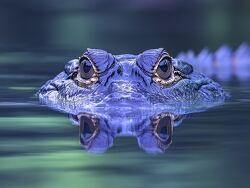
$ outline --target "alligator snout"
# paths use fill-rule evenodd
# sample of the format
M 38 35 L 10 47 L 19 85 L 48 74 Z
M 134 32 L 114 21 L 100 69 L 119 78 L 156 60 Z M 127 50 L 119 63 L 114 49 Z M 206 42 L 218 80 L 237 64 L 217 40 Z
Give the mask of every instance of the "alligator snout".
M 117 82 L 112 82 L 109 87 L 110 91 L 110 93 L 114 93 L 117 92 L 126 94 L 127 93 L 134 93 L 138 92 L 140 85 L 138 82 L 132 81 L 115 81 Z
M 145 98 L 145 96 L 144 96 L 142 91 L 141 93 L 140 83 L 139 83 L 132 81 L 115 81 L 110 84 L 108 93 L 110 93 L 105 97 L 104 101 L 107 103 L 118 104 L 136 104 L 147 101 Z

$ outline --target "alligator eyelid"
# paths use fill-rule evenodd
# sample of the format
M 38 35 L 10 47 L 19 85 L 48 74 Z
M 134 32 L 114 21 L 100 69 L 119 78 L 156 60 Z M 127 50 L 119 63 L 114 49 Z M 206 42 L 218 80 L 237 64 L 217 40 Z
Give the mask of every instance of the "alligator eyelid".
M 84 53 L 83 54 L 83 55 L 79 57 L 79 61 L 81 64 L 82 59 L 86 59 L 91 62 L 92 65 L 95 72 L 97 73 L 98 67 L 97 69 L 95 62 L 91 59 L 92 58 L 88 56 L 86 52 Z
M 159 58 L 156 62 L 154 66 L 152 67 L 154 71 L 154 67 L 164 58 L 168 58 L 171 62 L 172 65 L 172 62 L 173 58 L 164 50 L 162 54 L 161 54 Z M 144 74 L 150 77 L 151 77 L 151 73 L 147 71 L 137 63 L 137 62 L 136 60 L 136 64 L 144 73 Z
M 173 59 L 165 50 L 164 50 L 160 57 L 159 58 L 157 62 L 157 63 L 163 59 L 166 58 L 168 58 L 168 61 L 169 59 L 172 63 Z
M 172 64 L 173 59 L 168 53 L 166 50 L 162 50 L 164 51 L 160 54 L 155 63 L 152 67 L 154 68 L 157 64 L 165 58 L 166 58 L 171 61 Z M 136 62 L 137 66 L 141 68 L 142 68 L 139 64 L 138 65 L 136 60 Z
M 83 55 L 79 57 L 79 61 L 81 62 L 82 60 L 86 59 L 91 62 L 92 65 L 94 70 L 94 73 L 98 80 L 94 83 L 99 82 L 100 84 L 99 79 L 101 76 L 105 76 L 109 71 L 109 70 L 115 66 L 115 59 L 110 66 L 106 68 L 103 72 L 98 72 L 98 66 L 97 68 L 94 62 L 91 58 L 91 56 L 90 58 L 86 52 L 84 53 L 83 54 Z M 86 83 L 82 83 L 76 79 L 75 78 L 77 75 L 79 70 L 79 66 L 77 67 L 76 67 L 75 71 L 70 74 L 69 74 L 67 79 L 71 79 L 75 81 L 77 85 L 83 87 L 81 86 L 85 87 L 89 85 Z M 86 80 L 91 80 L 93 77 L 89 79 Z
M 173 58 L 165 51 L 160 55 L 159 59 L 158 59 L 153 67 L 153 69 L 156 69 L 162 60 L 165 58 L 169 60 L 171 65 L 173 66 Z
M 144 74 L 150 77 L 151 77 L 151 73 L 142 68 L 137 62 L 136 60 L 136 64 L 138 68 L 139 67 L 141 71 L 143 71 Z
M 99 68 L 97 66 L 96 68 L 95 62 L 91 59 L 92 58 L 88 56 L 87 52 L 85 52 L 82 54 L 83 55 L 79 57 L 79 61 L 81 61 L 81 59 L 85 58 L 89 60 L 92 64 L 94 67 L 94 69 L 98 75 L 99 76 L 103 76 L 107 74 L 108 70 L 114 67 L 115 65 L 115 59 L 110 66 L 106 68 L 103 72 L 99 72 L 99 74 L 96 70 Z
M 109 70 L 115 66 L 115 61 L 113 61 L 113 63 L 108 67 L 107 68 L 107 69 L 102 72 L 98 73 L 99 76 L 103 76 L 107 74 Z

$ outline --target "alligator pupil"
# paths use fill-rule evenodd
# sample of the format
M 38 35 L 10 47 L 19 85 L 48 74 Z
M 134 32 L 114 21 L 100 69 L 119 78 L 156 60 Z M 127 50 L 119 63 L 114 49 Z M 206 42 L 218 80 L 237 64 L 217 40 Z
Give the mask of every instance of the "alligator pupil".
M 89 79 L 93 76 L 94 72 L 93 66 L 92 66 L 91 62 L 87 60 L 83 60 L 81 63 L 80 68 L 80 74 L 83 79 Z
M 167 72 L 168 68 L 168 64 L 166 60 L 165 60 L 161 62 L 159 66 L 159 67 L 163 72 Z
M 160 78 L 165 80 L 169 78 L 171 75 L 171 66 L 170 62 L 166 59 L 163 59 L 159 64 L 157 69 L 157 73 Z
M 91 70 L 92 66 L 90 62 L 88 61 L 84 61 L 83 66 L 83 70 L 86 74 L 87 73 Z

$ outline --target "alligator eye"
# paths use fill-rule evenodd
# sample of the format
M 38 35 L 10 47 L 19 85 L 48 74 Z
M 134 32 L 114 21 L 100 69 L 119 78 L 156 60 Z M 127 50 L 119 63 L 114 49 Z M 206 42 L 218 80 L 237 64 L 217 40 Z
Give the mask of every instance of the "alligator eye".
M 170 60 L 166 58 L 163 58 L 159 63 L 159 64 L 156 70 L 157 75 L 162 79 L 165 80 L 169 78 L 170 78 L 173 73 L 173 69 L 172 64 Z
M 94 71 L 93 66 L 89 60 L 85 59 L 80 63 L 79 71 L 80 69 L 80 74 L 82 79 L 88 79 L 92 78 L 93 74 L 94 76 Z
M 165 52 L 164 52 L 159 60 L 160 61 L 157 61 L 155 66 L 153 69 L 153 78 L 152 76 L 153 81 L 159 84 L 164 87 L 166 87 L 170 86 L 178 80 L 175 77 L 174 66 L 173 68 L 172 58 Z
M 99 76 L 97 72 L 97 68 L 95 66 L 94 62 L 92 62 L 86 54 L 83 54 L 79 59 L 80 63 L 78 69 L 73 73 L 71 78 L 73 79 L 78 86 L 83 87 L 87 87 L 97 82 L 99 78 Z

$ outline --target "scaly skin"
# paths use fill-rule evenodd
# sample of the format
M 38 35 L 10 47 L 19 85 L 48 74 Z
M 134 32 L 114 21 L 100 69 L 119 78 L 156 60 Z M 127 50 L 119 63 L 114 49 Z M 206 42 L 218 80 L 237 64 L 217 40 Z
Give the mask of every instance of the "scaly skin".
M 180 60 L 172 58 L 167 54 L 163 48 L 159 48 L 146 51 L 138 55 L 125 54 L 123 55 L 113 55 L 102 50 L 94 49 L 88 49 L 81 58 L 85 57 L 84 61 L 81 59 L 73 59 L 66 64 L 64 71 L 57 75 L 54 79 L 50 80 L 42 86 L 38 93 L 39 98 L 42 103 L 60 110 L 69 111 L 73 108 L 83 110 L 98 107 L 128 106 L 137 108 L 150 106 L 159 107 L 181 106 L 194 108 L 214 105 L 223 103 L 227 96 L 227 94 L 220 85 L 201 73 L 196 72 L 190 64 Z M 90 80 L 79 78 L 80 64 L 86 61 L 86 56 L 91 63 L 94 73 Z M 167 62 L 169 68 L 168 73 L 171 72 L 170 76 L 166 79 L 160 79 L 156 72 L 159 68 L 158 63 L 162 64 L 161 58 Z
M 194 68 L 198 71 L 203 73 L 210 77 L 214 77 L 221 81 L 228 81 L 233 78 L 233 79 L 237 79 L 241 81 L 248 81 L 250 78 L 250 46 L 246 43 L 242 43 L 234 52 L 229 46 L 225 45 L 222 46 L 213 53 L 207 48 L 204 48 L 200 53 L 196 54 L 191 50 L 185 53 L 183 52 L 178 54 L 177 58 L 191 63 Z

